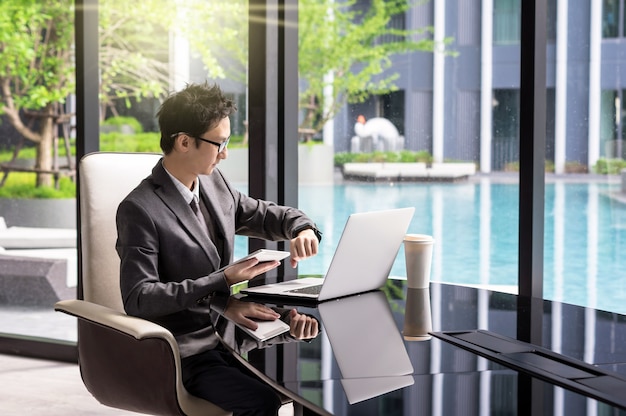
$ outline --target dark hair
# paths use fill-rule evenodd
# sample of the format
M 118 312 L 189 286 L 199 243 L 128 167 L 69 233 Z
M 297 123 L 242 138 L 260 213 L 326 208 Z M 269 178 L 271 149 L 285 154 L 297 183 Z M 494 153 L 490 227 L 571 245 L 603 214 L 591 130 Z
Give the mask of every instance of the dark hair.
M 158 120 L 161 133 L 160 146 L 165 154 L 171 152 L 175 138 L 171 136 L 181 132 L 197 137 L 216 126 L 223 119 L 229 116 L 237 110 L 236 106 L 232 100 L 225 97 L 220 87 L 216 84 L 210 85 L 206 81 L 202 84 L 189 84 L 182 90 L 167 97 L 157 113 Z

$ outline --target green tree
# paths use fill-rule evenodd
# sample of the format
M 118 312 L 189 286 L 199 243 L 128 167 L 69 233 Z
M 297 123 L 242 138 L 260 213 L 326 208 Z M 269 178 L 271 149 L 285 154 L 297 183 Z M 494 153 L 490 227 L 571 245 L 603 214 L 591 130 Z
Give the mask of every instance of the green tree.
M 0 111 L 20 135 L 37 146 L 35 166 L 39 171 L 50 171 L 53 166 L 53 145 L 55 121 L 63 115 L 63 103 L 75 88 L 75 66 L 73 53 L 74 37 L 74 2 L 70 0 L 1 0 L 0 5 L 0 82 L 1 92 Z M 100 72 L 100 88 L 101 116 L 104 117 L 106 107 L 113 108 L 116 100 L 141 99 L 148 96 L 159 97 L 168 90 L 168 29 L 175 22 L 170 12 L 170 2 L 165 0 L 154 0 L 136 3 L 129 7 L 127 2 L 119 0 L 101 0 L 99 4 Z M 52 186 L 52 175 L 39 172 L 36 181 L 36 186 Z
M 127 106 L 131 106 L 131 98 L 140 101 L 146 97 L 161 97 L 166 93 L 169 85 L 168 46 L 169 42 L 169 29 L 175 24 L 175 15 L 171 14 L 172 2 L 165 0 L 154 0 L 135 2 L 130 8 L 127 0 L 99 0 L 99 47 L 101 120 L 105 117 L 107 108 L 117 116 L 116 102 L 123 101 Z
M 171 26 L 172 31 L 188 39 L 191 48 L 194 53 L 202 62 L 209 78 L 217 79 L 227 79 L 245 83 L 247 76 L 248 46 L 248 0 L 217 1 L 195 0 L 186 0 L 177 3 L 175 23 Z
M 169 35 L 174 33 L 189 39 L 191 48 L 204 63 L 209 77 L 230 79 L 245 82 L 247 63 L 247 0 L 208 2 L 201 0 L 148 0 L 133 3 L 131 8 L 125 0 L 100 0 L 99 24 L 102 116 L 106 107 L 113 108 L 116 100 L 140 99 L 147 96 L 160 97 L 169 89 L 168 46 Z M 401 16 L 414 5 L 408 0 L 371 0 L 366 10 L 359 9 L 355 0 L 299 0 L 299 76 L 304 86 L 300 94 L 300 106 L 305 114 L 300 127 L 317 133 L 347 102 L 360 102 L 372 94 L 383 94 L 394 90 L 397 75 L 390 70 L 392 55 L 416 51 L 432 51 L 435 45 L 430 36 L 431 27 L 413 31 L 393 28 L 390 23 L 395 16 Z M 36 167 L 44 171 L 52 169 L 52 149 L 55 116 L 59 115 L 66 97 L 74 91 L 73 26 L 73 0 L 1 0 L 0 5 L 0 81 L 1 95 L 0 110 L 20 134 L 37 146 Z M 50 185 L 52 180 L 49 174 L 37 174 L 37 185 Z M 37 123 L 24 122 L 24 114 L 37 113 Z
M 61 114 L 61 105 L 69 94 L 74 91 L 74 66 L 72 60 L 73 28 L 73 2 L 66 0 L 1 0 L 0 5 L 0 84 L 1 92 L 0 111 L 10 123 L 23 137 L 37 146 L 36 169 L 49 172 L 52 168 L 52 149 L 56 117 Z M 51 174 L 37 174 L 37 186 L 50 186 L 52 182 Z M 30 122 L 25 122 L 25 115 L 30 115 Z
M 180 1 L 172 0 L 146 0 L 134 3 L 130 8 L 127 0 L 99 0 L 100 88 L 101 114 L 103 118 L 108 107 L 116 116 L 115 103 L 121 100 L 130 105 L 130 98 L 138 101 L 146 97 L 162 98 L 168 91 L 172 75 L 170 71 L 170 41 L 174 35 L 187 39 L 195 57 L 202 62 L 209 78 L 225 78 L 245 83 L 247 54 L 247 1 L 221 1 L 191 0 Z
M 392 20 L 396 17 L 404 18 L 404 14 L 418 3 L 404 0 L 371 0 L 368 8 L 357 8 L 357 0 L 299 0 L 299 75 L 304 84 L 300 94 L 300 108 L 306 113 L 299 127 L 317 133 L 328 120 L 332 119 L 345 104 L 363 102 L 370 96 L 384 94 L 398 89 L 394 83 L 399 75 L 391 70 L 392 56 L 415 51 L 432 52 L 436 45 L 431 36 L 432 26 L 411 30 L 393 27 Z M 451 40 L 447 39 L 441 49 Z
M 300 109 L 303 115 L 299 128 L 312 133 L 321 131 L 325 122 L 333 118 L 346 103 L 362 102 L 371 95 L 385 94 L 397 89 L 394 83 L 399 75 L 391 70 L 391 56 L 416 51 L 432 52 L 436 46 L 443 52 L 450 40 L 446 39 L 442 45 L 436 45 L 432 38 L 432 26 L 411 30 L 393 27 L 393 18 L 404 18 L 405 13 L 424 1 L 390 0 L 371 0 L 367 2 L 352 0 L 299 0 L 298 10 L 299 18 L 299 77 L 303 86 L 300 92 Z M 244 81 L 247 64 L 247 0 L 207 3 L 200 0 L 190 0 L 179 6 L 179 14 L 187 25 L 179 25 L 178 30 L 191 40 L 191 45 L 205 63 L 209 76 Z M 197 30 L 204 27 L 208 30 Z

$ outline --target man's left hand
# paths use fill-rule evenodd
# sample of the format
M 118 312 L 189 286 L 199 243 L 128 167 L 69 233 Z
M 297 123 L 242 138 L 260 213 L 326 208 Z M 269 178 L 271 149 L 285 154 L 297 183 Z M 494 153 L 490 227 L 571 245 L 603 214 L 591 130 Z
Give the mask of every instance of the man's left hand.
M 297 267 L 299 261 L 317 254 L 319 241 L 315 233 L 312 229 L 305 229 L 298 234 L 295 238 L 290 241 L 290 251 L 291 255 L 290 259 L 290 263 L 293 268 Z
M 295 338 L 301 340 L 306 339 L 310 339 L 315 338 L 318 334 L 319 330 L 318 323 L 317 319 L 308 315 L 298 313 L 296 309 L 292 309 L 290 312 L 290 335 Z

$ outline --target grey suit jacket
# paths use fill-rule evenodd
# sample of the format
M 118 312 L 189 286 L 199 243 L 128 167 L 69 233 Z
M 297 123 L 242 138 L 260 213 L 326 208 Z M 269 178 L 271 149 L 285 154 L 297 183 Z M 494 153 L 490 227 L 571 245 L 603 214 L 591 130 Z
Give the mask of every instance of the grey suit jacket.
M 223 309 L 230 290 L 223 272 L 214 272 L 232 260 L 235 233 L 275 241 L 292 239 L 295 231 L 313 223 L 302 211 L 249 197 L 235 190 L 217 168 L 211 175 L 200 176 L 200 194 L 210 214 L 215 220 L 218 234 L 224 238 L 224 259 L 220 258 L 214 243 L 209 237 L 159 161 L 148 178 L 144 179 L 119 205 L 116 218 L 118 235 L 116 246 L 121 262 L 120 283 L 125 310 L 128 314 L 151 320 L 168 328 L 177 339 L 182 357 L 193 355 L 216 346 L 218 342 L 211 324 L 217 317 L 217 310 Z

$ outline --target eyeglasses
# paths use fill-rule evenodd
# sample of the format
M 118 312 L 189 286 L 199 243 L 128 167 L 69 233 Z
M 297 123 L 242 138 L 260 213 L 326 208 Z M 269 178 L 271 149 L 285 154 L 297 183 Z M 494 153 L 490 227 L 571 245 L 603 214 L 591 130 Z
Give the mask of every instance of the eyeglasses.
M 220 153 L 225 149 L 226 149 L 229 143 L 230 139 L 230 137 L 229 137 L 223 142 L 217 142 L 206 139 L 199 137 L 193 136 L 187 133 L 179 132 L 180 133 L 176 133 L 171 136 L 173 138 L 181 134 L 185 134 L 195 139 L 209 143 L 218 147 L 218 153 Z

